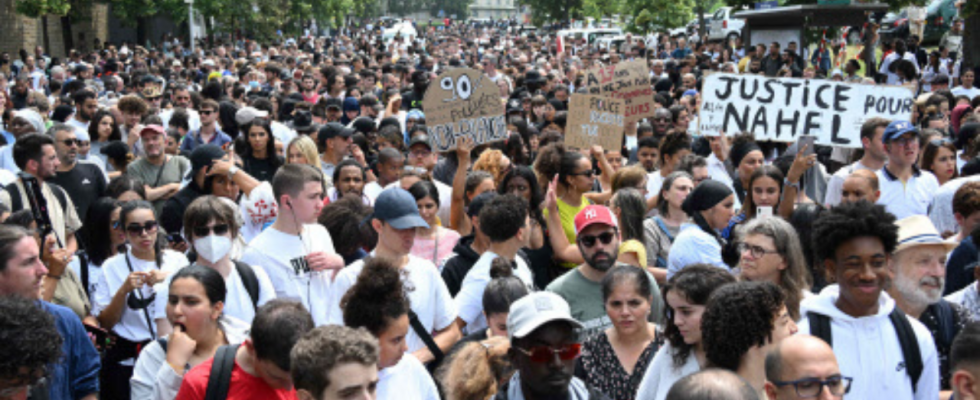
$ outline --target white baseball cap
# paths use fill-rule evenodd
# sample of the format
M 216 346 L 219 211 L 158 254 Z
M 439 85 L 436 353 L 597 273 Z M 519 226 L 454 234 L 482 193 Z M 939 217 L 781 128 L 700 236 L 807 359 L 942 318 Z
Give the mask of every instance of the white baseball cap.
M 550 322 L 559 321 L 569 322 L 576 329 L 582 329 L 582 324 L 571 316 L 569 305 L 563 298 L 552 292 L 535 292 L 520 299 L 511 304 L 510 310 L 507 320 L 508 335 L 510 339 L 526 337 L 538 328 Z

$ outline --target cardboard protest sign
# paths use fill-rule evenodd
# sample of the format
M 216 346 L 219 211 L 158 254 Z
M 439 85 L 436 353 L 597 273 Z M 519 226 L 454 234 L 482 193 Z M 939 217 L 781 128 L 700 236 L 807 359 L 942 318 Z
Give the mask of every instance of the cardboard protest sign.
M 565 144 L 570 147 L 587 148 L 597 144 L 606 149 L 622 149 L 625 101 L 602 96 L 579 94 L 572 94 L 569 103 L 569 110 L 565 138 Z
M 913 103 L 912 91 L 902 87 L 843 83 L 826 80 L 811 80 L 788 78 L 772 78 L 752 75 L 716 74 L 707 77 L 703 85 L 701 110 L 698 125 L 701 134 L 716 135 L 722 131 L 730 135 L 750 131 L 756 139 L 788 142 L 795 141 L 801 135 L 815 135 L 817 144 L 861 148 L 860 127 L 870 117 L 881 117 L 889 119 L 910 120 Z
M 428 134 L 433 150 L 439 152 L 455 150 L 458 138 L 465 136 L 471 137 L 476 145 L 505 139 L 507 135 L 503 105 L 501 101 L 498 87 L 480 71 L 466 68 L 455 68 L 440 74 L 429 86 L 423 98 L 423 106 L 426 116 Z
M 655 111 L 653 101 L 654 92 L 650 84 L 649 71 L 644 60 L 624 62 L 608 66 L 591 68 L 585 72 L 585 83 L 589 94 L 598 95 L 625 100 L 625 106 L 623 113 L 627 121 L 632 122 L 647 117 L 652 117 Z

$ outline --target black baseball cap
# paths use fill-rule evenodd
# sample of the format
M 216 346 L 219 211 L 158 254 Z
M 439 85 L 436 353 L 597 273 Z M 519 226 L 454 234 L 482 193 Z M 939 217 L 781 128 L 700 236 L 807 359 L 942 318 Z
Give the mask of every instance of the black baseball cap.
M 343 103 L 341 99 L 337 98 L 330 98 L 325 100 L 326 108 L 326 109 L 335 108 L 341 111 L 343 107 Z

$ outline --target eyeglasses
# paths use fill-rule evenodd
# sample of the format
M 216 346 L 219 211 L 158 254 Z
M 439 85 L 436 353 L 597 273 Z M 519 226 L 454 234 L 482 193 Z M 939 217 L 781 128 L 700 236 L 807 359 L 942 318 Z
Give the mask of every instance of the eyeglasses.
M 210 115 L 215 113 L 215 111 L 213 110 L 201 110 L 199 111 L 200 115 Z
M 65 145 L 69 147 L 76 146 L 80 146 L 81 144 L 81 140 L 77 139 L 66 139 L 61 142 Z
M 148 221 L 141 225 L 137 223 L 127 225 L 126 230 L 130 235 L 137 236 L 141 235 L 145 232 L 152 234 L 156 232 L 158 228 L 158 224 L 157 221 Z
M 193 230 L 193 234 L 198 237 L 204 237 L 208 236 L 213 232 L 214 235 L 223 236 L 229 232 L 229 224 L 217 224 L 212 227 L 202 226 L 195 227 Z
M 583 176 L 590 177 L 594 176 L 595 172 L 591 169 L 582 172 L 574 173 L 569 174 L 569 176 Z
M 767 250 L 760 246 L 757 246 L 746 243 L 739 243 L 737 246 L 737 250 L 740 254 L 746 252 L 744 251 L 749 251 L 752 257 L 757 259 L 763 257 L 767 254 L 778 254 L 778 251 L 772 250 Z
M 423 150 L 415 150 L 410 152 L 410 153 L 413 157 L 420 158 L 426 157 L 432 154 L 431 151 Z
M 918 139 L 914 137 L 906 137 L 902 138 L 899 138 L 893 139 L 888 143 L 904 147 L 912 145 L 914 143 L 918 143 Z
M 581 353 L 581 344 L 575 343 L 566 345 L 556 349 L 549 346 L 538 346 L 527 349 L 523 349 L 519 347 L 513 347 L 529 358 L 532 363 L 543 364 L 553 361 L 555 354 L 563 361 L 569 361 L 578 358 Z
M 821 380 L 817 378 L 807 378 L 791 381 L 778 381 L 772 382 L 778 387 L 783 387 L 789 385 L 793 385 L 798 396 L 802 398 L 813 398 L 819 395 L 825 385 L 832 395 L 841 396 L 848 394 L 853 378 L 841 376 L 836 376 L 825 380 Z
M 597 239 L 604 245 L 610 244 L 615 236 L 615 232 L 604 232 L 604 233 L 594 236 L 589 235 L 579 236 L 578 239 L 580 245 L 586 248 L 590 248 L 595 246 Z

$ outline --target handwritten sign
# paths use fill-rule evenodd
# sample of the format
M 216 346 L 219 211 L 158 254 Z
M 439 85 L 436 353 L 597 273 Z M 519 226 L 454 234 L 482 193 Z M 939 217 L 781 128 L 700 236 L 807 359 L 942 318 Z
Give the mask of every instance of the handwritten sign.
M 861 147 L 860 127 L 870 117 L 881 117 L 889 119 L 910 120 L 913 103 L 912 91 L 902 87 L 853 84 L 823 80 L 812 80 L 788 78 L 770 78 L 753 75 L 715 74 L 706 78 L 702 95 L 702 103 L 698 127 L 703 134 L 711 136 L 723 131 L 730 135 L 750 131 L 756 139 L 787 142 L 796 141 L 800 135 L 814 135 L 817 144 L 856 148 Z
M 654 93 L 650 83 L 649 74 L 645 60 L 625 62 L 603 67 L 596 67 L 585 71 L 585 82 L 589 94 L 598 95 L 625 100 L 624 116 L 629 123 L 647 117 L 652 117 L 655 111 L 653 100 Z
M 625 101 L 602 96 L 579 94 L 575 94 L 570 97 L 568 120 L 565 138 L 565 144 L 570 147 L 589 148 L 593 145 L 599 145 L 605 149 L 622 149 Z
M 480 71 L 466 68 L 458 68 L 449 70 L 439 75 L 429 86 L 423 98 L 423 105 L 426 115 L 428 136 L 434 151 L 443 152 L 454 150 L 458 139 L 465 136 L 471 137 L 476 145 L 506 139 L 507 135 L 503 104 L 500 99 L 499 90 L 495 84 Z

